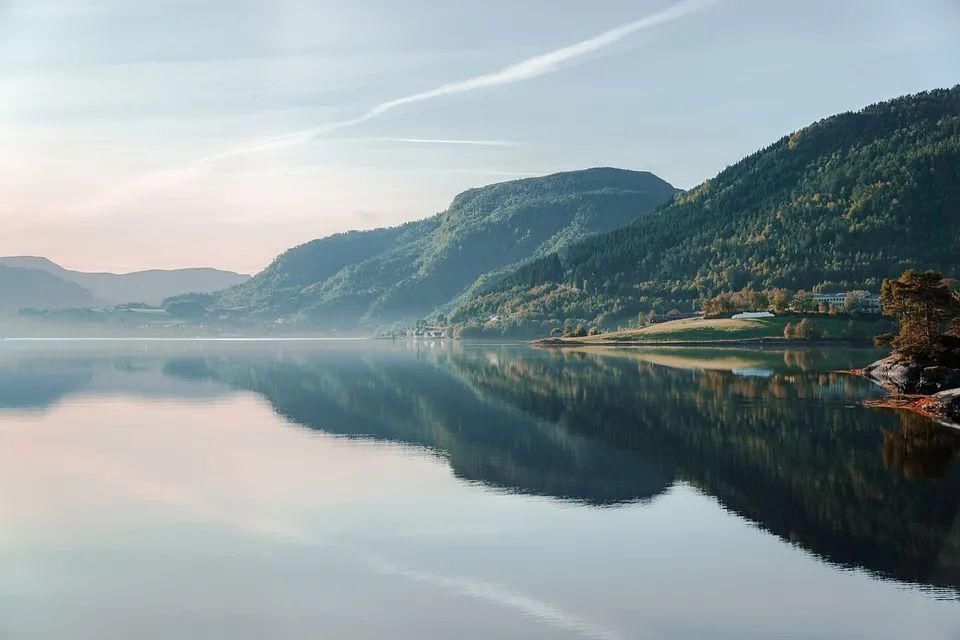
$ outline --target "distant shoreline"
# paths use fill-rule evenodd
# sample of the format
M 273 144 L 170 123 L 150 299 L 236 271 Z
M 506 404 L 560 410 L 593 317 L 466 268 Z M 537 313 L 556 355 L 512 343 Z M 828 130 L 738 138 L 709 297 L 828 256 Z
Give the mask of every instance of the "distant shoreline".
M 872 346 L 869 342 L 864 341 L 839 339 L 810 341 L 770 338 L 751 338 L 720 340 L 683 340 L 641 341 L 611 340 L 607 341 L 595 340 L 581 340 L 574 338 L 542 338 L 531 342 L 535 346 L 553 348 L 582 347 L 586 346 L 593 347 L 603 346 L 618 347 L 632 346 L 643 347 L 663 346 L 684 347 L 752 346 L 784 346 L 805 347 L 828 346 L 859 346 L 863 347 Z

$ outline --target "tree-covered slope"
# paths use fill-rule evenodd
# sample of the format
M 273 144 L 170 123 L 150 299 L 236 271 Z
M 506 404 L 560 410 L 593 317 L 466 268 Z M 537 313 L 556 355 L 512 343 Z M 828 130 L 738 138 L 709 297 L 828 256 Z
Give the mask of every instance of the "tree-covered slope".
M 282 254 L 269 267 L 248 282 L 220 294 L 211 313 L 244 319 L 269 320 L 284 318 L 309 327 L 354 328 L 419 318 L 447 305 L 486 282 L 505 269 L 561 249 L 587 236 L 620 227 L 672 198 L 678 191 L 651 173 L 599 168 L 501 183 L 460 193 L 446 211 L 427 219 L 387 229 L 340 234 L 306 243 Z
M 453 317 L 460 325 L 487 323 L 495 316 L 498 330 L 524 329 L 538 331 L 571 318 L 602 324 L 616 324 L 647 310 L 690 309 L 699 297 L 745 288 L 768 289 L 773 287 L 878 290 L 881 281 L 911 267 L 939 269 L 955 277 L 960 275 L 960 87 L 906 96 L 816 122 L 751 155 L 653 213 L 621 229 L 581 241 L 563 252 L 524 266 L 458 308 Z

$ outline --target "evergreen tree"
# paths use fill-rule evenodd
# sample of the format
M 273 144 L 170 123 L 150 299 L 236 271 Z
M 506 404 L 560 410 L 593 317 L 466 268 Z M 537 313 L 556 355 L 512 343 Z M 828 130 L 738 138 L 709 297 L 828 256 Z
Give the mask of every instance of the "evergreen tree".
M 910 268 L 898 278 L 884 280 L 881 293 L 881 301 L 884 314 L 898 318 L 899 330 L 895 336 L 889 334 L 878 337 L 878 344 L 890 344 L 896 353 L 911 358 L 923 360 L 935 360 L 956 355 L 949 352 L 955 351 L 955 342 L 945 335 L 949 328 L 955 327 L 960 315 L 960 298 L 952 291 L 941 273 L 936 271 L 916 272 Z

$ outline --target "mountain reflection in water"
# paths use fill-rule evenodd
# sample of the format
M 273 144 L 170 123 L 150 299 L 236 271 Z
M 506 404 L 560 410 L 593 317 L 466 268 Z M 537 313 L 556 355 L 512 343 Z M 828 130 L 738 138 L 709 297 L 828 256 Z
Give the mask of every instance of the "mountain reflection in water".
M 47 407 L 62 396 L 95 385 L 142 385 L 156 394 L 166 387 L 247 390 L 261 395 L 289 422 L 341 436 L 378 439 L 429 448 L 445 458 L 457 477 L 505 491 L 543 496 L 601 506 L 653 500 L 676 482 L 685 482 L 718 499 L 723 506 L 796 545 L 840 566 L 863 568 L 888 579 L 960 589 L 960 434 L 915 415 L 862 407 L 860 401 L 883 394 L 879 387 L 838 372 L 871 360 L 870 351 L 659 349 L 620 351 L 553 351 L 514 346 L 355 343 L 347 345 L 275 345 L 238 349 L 216 348 L 133 355 L 121 352 L 4 360 L 0 379 L 29 380 L 30 394 L 0 394 L 0 408 Z

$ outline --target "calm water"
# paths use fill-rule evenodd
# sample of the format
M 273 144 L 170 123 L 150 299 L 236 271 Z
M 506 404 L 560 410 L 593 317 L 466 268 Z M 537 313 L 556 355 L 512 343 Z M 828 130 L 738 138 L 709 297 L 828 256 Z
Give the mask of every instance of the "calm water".
M 555 638 L 960 638 L 960 434 L 908 414 L 862 407 L 860 400 L 881 396 L 876 386 L 832 371 L 870 362 L 870 351 L 643 350 L 628 352 L 554 352 L 517 346 L 338 343 L 4 343 L 0 353 L 0 639 L 58 639 Z

